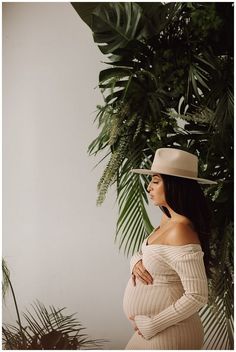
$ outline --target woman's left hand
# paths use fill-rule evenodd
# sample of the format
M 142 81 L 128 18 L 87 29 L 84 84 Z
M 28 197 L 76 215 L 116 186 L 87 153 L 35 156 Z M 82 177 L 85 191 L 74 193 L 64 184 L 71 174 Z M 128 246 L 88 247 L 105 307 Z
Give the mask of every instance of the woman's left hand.
M 132 322 L 134 330 L 137 331 L 138 334 L 143 337 L 143 336 L 136 325 L 135 321 L 133 316 L 128 318 L 132 321 Z

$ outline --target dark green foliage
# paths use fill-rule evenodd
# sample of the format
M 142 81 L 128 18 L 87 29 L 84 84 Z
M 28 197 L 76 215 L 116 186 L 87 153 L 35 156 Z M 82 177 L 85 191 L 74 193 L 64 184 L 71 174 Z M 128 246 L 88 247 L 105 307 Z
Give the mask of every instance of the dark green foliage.
M 9 288 L 9 282 L 8 278 L 10 277 L 10 273 L 5 260 L 2 257 L 2 290 L 3 300 L 5 297 L 6 293 Z
M 93 340 L 88 338 L 88 335 L 83 333 L 84 328 L 78 320 L 74 318 L 75 314 L 69 315 L 62 314 L 62 311 L 66 308 L 56 309 L 51 305 L 48 310 L 42 303 L 37 300 L 34 305 L 32 305 L 34 313 L 33 314 L 27 309 L 27 313 L 23 313 L 23 317 L 25 320 L 25 324 L 22 323 L 22 319 L 19 310 L 14 290 L 10 278 L 10 274 L 4 259 L 2 261 L 2 269 L 4 280 L 3 290 L 4 296 L 7 289 L 9 287 L 12 294 L 17 315 L 16 325 L 3 324 L 2 331 L 2 349 L 11 350 L 66 350 L 89 349 L 102 349 L 102 344 L 108 340 L 100 339 Z
M 126 253 L 134 253 L 140 246 L 144 237 L 152 228 L 145 209 L 147 202 L 145 190 L 147 180 L 146 176 L 132 175 L 128 172 L 132 168 L 150 167 L 155 150 L 161 147 L 173 147 L 183 149 L 199 156 L 199 177 L 207 178 L 218 181 L 217 185 L 205 186 L 205 192 L 213 212 L 212 238 L 210 243 L 212 256 L 218 264 L 211 268 L 212 275 L 209 285 L 211 295 L 209 306 L 213 315 L 205 320 L 221 330 L 223 340 L 219 341 L 217 336 L 213 342 L 214 348 L 220 346 L 229 349 L 233 349 L 233 332 L 232 328 L 233 304 L 233 157 L 233 3 L 212 3 L 207 2 L 191 3 L 182 2 L 168 3 L 154 3 L 138 2 L 136 3 L 110 3 L 97 6 L 92 16 L 91 27 L 94 39 L 103 53 L 107 55 L 107 63 L 110 67 L 102 71 L 99 76 L 99 86 L 104 95 L 104 106 L 99 108 L 97 118 L 99 122 L 100 134 L 89 146 L 89 154 L 97 154 L 101 149 L 106 149 L 111 158 L 100 182 L 98 203 L 101 204 L 110 185 L 116 183 L 119 212 L 116 237 Z M 212 324 L 212 319 L 218 317 Z
M 16 326 L 8 325 L 3 325 L 3 349 L 18 350 L 64 350 L 91 349 L 101 349 L 101 343 L 105 342 L 105 340 L 92 340 L 88 339 L 87 335 L 82 332 L 84 329 L 78 320 L 74 318 L 74 314 L 70 315 L 65 315 L 61 312 L 66 308 L 56 309 L 52 306 L 46 309 L 44 305 L 38 301 L 33 305 L 34 314 L 27 310 L 27 314 L 24 313 L 23 315 L 27 323 L 24 327 L 20 326 L 18 321 Z

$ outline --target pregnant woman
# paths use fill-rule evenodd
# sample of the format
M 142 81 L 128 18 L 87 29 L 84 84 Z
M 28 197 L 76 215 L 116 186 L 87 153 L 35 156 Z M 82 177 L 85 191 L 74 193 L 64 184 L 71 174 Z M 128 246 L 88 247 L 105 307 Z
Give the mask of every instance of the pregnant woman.
M 154 205 L 159 206 L 163 213 L 160 224 L 144 241 L 140 252 L 136 253 L 131 259 L 131 276 L 126 288 L 123 302 L 124 312 L 133 325 L 135 332 L 128 343 L 125 349 L 135 350 L 199 349 L 203 348 L 204 332 L 198 310 L 208 302 L 208 282 L 210 254 L 209 246 L 210 224 L 210 214 L 204 194 L 199 184 L 215 184 L 216 182 L 198 177 L 198 160 L 197 156 L 179 149 L 171 148 L 161 148 L 156 151 L 151 170 L 143 169 L 132 169 L 133 172 L 153 176 L 147 189 Z

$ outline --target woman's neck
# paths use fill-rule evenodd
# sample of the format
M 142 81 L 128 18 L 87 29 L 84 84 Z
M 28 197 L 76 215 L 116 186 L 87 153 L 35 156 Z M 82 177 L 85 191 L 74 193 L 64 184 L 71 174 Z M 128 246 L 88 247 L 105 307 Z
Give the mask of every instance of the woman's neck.
M 171 218 L 170 218 L 164 213 L 163 213 L 161 218 L 160 227 L 166 225 L 167 223 L 178 222 L 183 222 L 187 221 L 187 218 L 174 212 L 172 209 L 168 208 L 169 212 L 170 212 Z

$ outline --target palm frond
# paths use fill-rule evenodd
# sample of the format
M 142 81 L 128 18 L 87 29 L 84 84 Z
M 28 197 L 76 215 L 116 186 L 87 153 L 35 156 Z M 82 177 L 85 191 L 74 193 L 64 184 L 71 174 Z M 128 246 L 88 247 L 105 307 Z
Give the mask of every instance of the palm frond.
M 9 288 L 9 284 L 10 272 L 7 266 L 6 260 L 3 257 L 2 259 L 2 287 L 3 299 L 5 299 L 6 292 L 7 292 Z
M 142 155 L 137 151 L 125 161 L 120 171 L 121 177 L 117 189 L 117 195 L 119 210 L 116 233 L 116 241 L 119 236 L 119 248 L 124 247 L 124 253 L 126 254 L 133 253 L 140 249 L 141 244 L 148 233 L 152 231 L 153 227 L 149 219 L 145 206 L 148 202 L 147 195 L 145 189 L 145 183 L 147 183 L 147 177 L 143 175 L 143 181 L 138 175 L 134 175 L 130 172 L 131 164 L 133 168 L 140 163 L 140 157 L 143 163 Z M 150 158 L 146 158 L 146 165 L 150 164 Z
M 78 320 L 74 318 L 75 314 L 65 315 L 61 312 L 66 308 L 57 309 L 51 305 L 48 309 L 38 300 L 32 305 L 34 313 L 33 315 L 28 309 L 26 313 L 22 313 L 28 325 L 21 330 L 19 328 L 19 321 L 16 326 L 8 325 L 4 324 L 3 329 L 3 343 L 5 349 L 19 350 L 24 349 L 93 349 L 101 349 L 103 343 L 108 341 L 103 339 L 90 339 L 87 334 L 80 332 L 85 329 Z M 22 332 L 23 330 L 24 340 L 22 336 Z
M 228 318 L 225 313 L 224 308 L 224 301 L 218 298 L 215 302 L 215 307 L 208 305 L 204 307 L 199 313 L 201 317 L 205 333 L 205 337 L 204 342 L 203 349 L 209 350 L 222 349 L 224 350 L 233 349 L 233 343 L 234 339 L 233 338 L 234 334 L 233 331 L 232 316 Z

